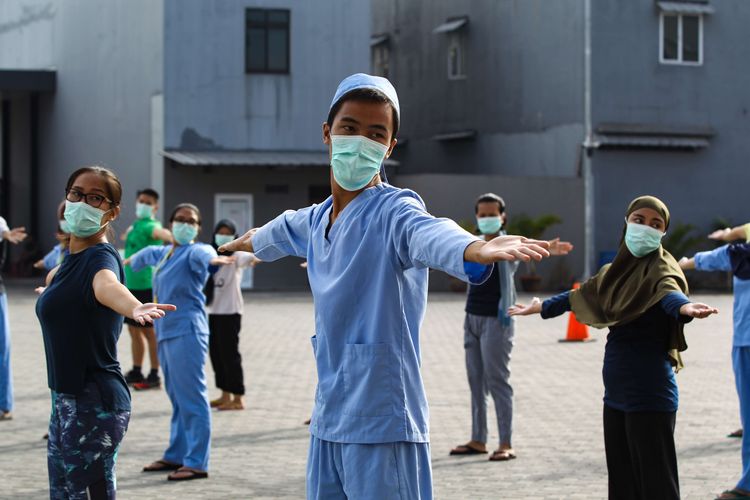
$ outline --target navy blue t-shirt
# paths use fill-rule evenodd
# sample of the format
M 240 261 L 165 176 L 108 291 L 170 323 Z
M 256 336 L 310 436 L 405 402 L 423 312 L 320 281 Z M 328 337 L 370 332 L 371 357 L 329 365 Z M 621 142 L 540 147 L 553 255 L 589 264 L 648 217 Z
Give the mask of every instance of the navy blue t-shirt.
M 102 270 L 111 270 L 124 283 L 124 272 L 122 262 L 116 249 L 108 243 L 101 243 L 66 257 L 49 285 L 37 301 L 36 312 L 41 324 L 47 361 L 49 387 L 59 393 L 78 395 L 82 393 L 85 385 L 92 382 L 98 386 L 105 409 L 114 411 L 130 409 L 130 394 L 118 363 L 116 346 L 123 325 L 123 316 L 99 303 L 94 295 L 93 280 L 96 273 Z
M 689 303 L 689 299 L 681 292 L 672 292 L 636 319 L 626 324 L 610 327 L 606 345 L 602 373 L 605 390 L 604 403 L 614 409 L 627 412 L 645 412 L 649 411 L 674 412 L 678 409 L 679 395 L 673 369 L 668 356 L 670 321 L 690 322 L 692 318 L 680 315 L 679 310 L 682 305 Z M 565 292 L 543 302 L 542 317 L 546 319 L 570 311 L 569 292 Z
M 501 297 L 501 291 L 499 275 L 499 266 L 495 262 L 490 276 L 487 280 L 478 285 L 469 285 L 467 300 L 465 311 L 470 314 L 481 316 L 498 317 L 499 302 Z

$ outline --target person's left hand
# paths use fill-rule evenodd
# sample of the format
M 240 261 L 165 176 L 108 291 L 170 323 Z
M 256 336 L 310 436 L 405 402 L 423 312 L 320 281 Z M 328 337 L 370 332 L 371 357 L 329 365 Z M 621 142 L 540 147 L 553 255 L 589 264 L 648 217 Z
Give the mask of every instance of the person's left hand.
M 559 237 L 548 241 L 550 245 L 549 250 L 550 255 L 555 256 L 559 256 L 566 255 L 572 251 L 574 247 L 570 242 L 566 241 L 560 241 Z
M 132 319 L 141 325 L 152 324 L 154 320 L 164 317 L 168 311 L 172 311 L 176 310 L 176 306 L 171 304 L 144 303 L 134 308 L 132 314 Z
M 46 289 L 47 288 L 43 286 L 39 286 L 34 289 L 34 291 L 36 294 L 41 295 Z
M 17 244 L 23 241 L 29 235 L 27 235 L 25 227 L 18 227 L 9 230 L 2 234 L 3 238 L 13 244 Z
M 543 258 L 550 256 L 549 248 L 551 244 L 547 241 L 529 239 L 521 236 L 509 235 L 499 236 L 487 242 L 479 248 L 477 253 L 478 261 L 483 264 L 490 264 L 499 261 L 509 261 L 520 260 L 526 262 L 533 260 L 539 261 Z
M 233 255 L 230 256 L 220 255 L 210 260 L 210 264 L 215 266 L 224 265 L 229 265 L 233 264 L 237 261 L 237 257 Z
M 705 318 L 713 314 L 718 314 L 718 309 L 712 307 L 702 303 L 688 303 L 681 306 L 680 310 L 680 314 L 686 316 L 700 319 Z

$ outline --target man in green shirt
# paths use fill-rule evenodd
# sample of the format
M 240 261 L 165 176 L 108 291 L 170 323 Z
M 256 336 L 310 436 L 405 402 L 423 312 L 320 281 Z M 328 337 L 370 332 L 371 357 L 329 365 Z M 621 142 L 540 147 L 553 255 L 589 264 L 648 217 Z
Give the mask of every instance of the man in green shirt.
M 170 231 L 163 228 L 160 222 L 154 217 L 158 208 L 159 194 L 152 189 L 143 189 L 137 193 L 136 206 L 136 219 L 124 235 L 125 243 L 125 259 L 146 247 L 152 245 L 159 245 L 172 242 L 172 236 Z M 126 317 L 125 322 L 128 326 L 131 337 L 133 368 L 125 376 L 127 382 L 139 390 L 160 387 L 160 378 L 158 373 L 159 363 L 157 352 L 157 344 L 154 330 L 151 325 L 143 326 Z M 143 303 L 153 302 L 152 285 L 153 268 L 149 267 L 135 273 L 128 264 L 125 268 L 126 287 Z M 145 378 L 142 371 L 142 366 L 144 359 L 146 342 L 148 346 L 151 370 Z

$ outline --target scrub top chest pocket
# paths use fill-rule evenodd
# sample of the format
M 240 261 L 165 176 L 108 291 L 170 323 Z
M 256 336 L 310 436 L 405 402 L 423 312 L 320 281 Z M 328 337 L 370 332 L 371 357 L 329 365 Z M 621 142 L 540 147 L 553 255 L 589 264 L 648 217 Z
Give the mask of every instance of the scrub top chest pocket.
M 368 417 L 379 417 L 394 415 L 394 390 L 398 373 L 398 360 L 389 344 L 346 344 L 344 352 L 343 367 L 345 394 L 344 413 L 351 416 Z

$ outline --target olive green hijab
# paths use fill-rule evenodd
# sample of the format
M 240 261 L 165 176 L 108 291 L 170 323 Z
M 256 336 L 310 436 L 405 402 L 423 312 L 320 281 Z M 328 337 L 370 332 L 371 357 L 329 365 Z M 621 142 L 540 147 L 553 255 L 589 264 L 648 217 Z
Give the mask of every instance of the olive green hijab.
M 571 292 L 570 297 L 571 308 L 579 321 L 597 328 L 603 328 L 625 324 L 638 318 L 671 292 L 689 293 L 685 276 L 673 256 L 660 245 L 658 249 L 640 258 L 633 256 L 625 245 L 623 237 L 613 262 L 602 267 L 598 273 L 582 284 L 580 288 Z M 675 319 L 670 321 L 669 343 L 665 348 L 669 353 L 672 363 L 678 369 L 682 367 L 679 353 L 687 348 L 683 328 L 683 323 Z M 652 196 L 643 196 L 633 200 L 627 210 L 626 218 L 635 211 L 642 208 L 650 208 L 662 216 L 668 229 L 670 217 L 668 209 L 662 201 Z

